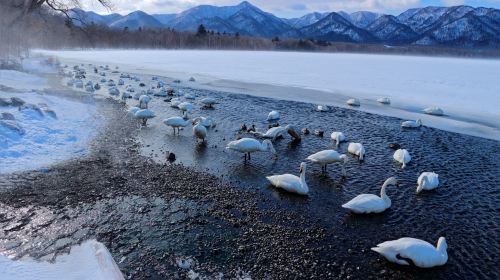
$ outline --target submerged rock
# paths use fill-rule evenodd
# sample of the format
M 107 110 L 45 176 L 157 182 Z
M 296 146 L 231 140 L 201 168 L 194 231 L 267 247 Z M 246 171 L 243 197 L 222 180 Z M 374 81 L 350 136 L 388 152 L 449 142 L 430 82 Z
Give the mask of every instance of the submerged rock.
M 16 97 L 12 97 L 11 99 L 11 103 L 13 106 L 17 106 L 18 107 L 24 105 L 26 102 L 20 98 Z
M 8 99 L 4 98 L 0 98 L 0 106 L 10 106 L 12 105 L 12 101 Z
M 16 121 L 12 120 L 6 120 L 2 119 L 1 121 L 0 119 L 0 126 L 1 126 L 10 130 L 20 135 L 24 135 L 25 134 L 25 130 L 20 126 L 19 125 Z
M 15 120 L 15 118 L 13 114 L 7 112 L 3 112 L 1 115 L 1 119 L 4 120 Z

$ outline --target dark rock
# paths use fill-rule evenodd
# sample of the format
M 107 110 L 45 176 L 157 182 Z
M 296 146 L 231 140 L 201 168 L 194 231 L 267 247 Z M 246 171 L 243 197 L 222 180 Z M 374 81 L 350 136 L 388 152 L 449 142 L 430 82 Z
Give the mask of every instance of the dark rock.
M 11 99 L 11 103 L 13 106 L 17 106 L 18 107 L 24 105 L 26 102 L 23 100 L 17 97 L 12 97 Z

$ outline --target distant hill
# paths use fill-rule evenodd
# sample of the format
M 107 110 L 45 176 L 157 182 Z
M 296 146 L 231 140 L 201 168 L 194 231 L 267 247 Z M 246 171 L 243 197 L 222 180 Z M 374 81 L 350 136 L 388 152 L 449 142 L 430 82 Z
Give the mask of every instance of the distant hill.
M 150 15 L 141 11 L 137 11 L 124 16 L 116 14 L 102 15 L 77 9 L 72 10 L 72 16 L 81 20 L 75 20 L 75 24 L 81 26 L 92 24 L 104 25 L 113 28 L 122 29 L 126 27 L 130 30 L 169 28 L 181 31 L 196 31 L 200 24 L 204 25 L 208 30 L 233 34 L 237 33 L 248 36 L 270 38 L 279 37 L 297 39 L 314 39 L 334 42 L 377 43 L 391 45 L 422 45 L 464 47 L 484 46 L 493 47 L 500 47 L 500 10 L 491 8 L 475 8 L 468 6 L 440 7 L 430 7 L 410 9 L 396 16 L 363 11 L 352 13 L 341 12 L 311 13 L 299 18 L 283 19 L 262 10 L 246 1 L 234 6 L 221 6 L 201 5 L 187 10 L 178 14 L 156 14 Z

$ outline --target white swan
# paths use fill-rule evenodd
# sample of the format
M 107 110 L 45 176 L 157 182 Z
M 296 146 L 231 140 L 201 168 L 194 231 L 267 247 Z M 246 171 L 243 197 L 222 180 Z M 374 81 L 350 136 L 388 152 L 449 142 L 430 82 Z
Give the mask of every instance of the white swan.
M 405 168 L 407 163 L 411 161 L 411 156 L 407 150 L 405 149 L 400 149 L 396 150 L 393 156 L 394 160 L 402 164 L 402 168 Z
M 338 152 L 334 150 L 324 150 L 311 155 L 310 156 L 306 158 L 314 163 L 321 165 L 322 169 L 322 173 L 326 173 L 327 166 L 328 164 L 337 163 L 341 163 L 342 169 L 342 174 L 344 177 L 346 176 L 345 165 L 347 162 L 347 156 Z
M 130 93 L 125 91 L 126 92 L 122 92 L 120 96 L 121 101 L 124 103 L 126 103 L 127 99 L 130 97 Z M 143 109 L 145 109 L 144 107 Z
M 280 118 L 280 113 L 278 111 L 274 111 L 274 110 L 272 111 L 268 114 L 267 121 L 272 121 L 279 120 Z
M 272 139 L 272 141 L 274 141 L 280 137 L 283 137 L 285 133 L 286 132 L 295 139 L 300 141 L 301 137 L 300 134 L 293 126 L 289 125 L 285 126 L 287 127 L 277 126 L 279 127 L 273 127 L 267 130 L 264 134 L 260 132 L 256 131 L 250 131 L 250 133 L 256 135 L 256 136 L 261 138 Z
M 198 117 L 193 119 L 193 124 L 199 123 L 207 128 L 212 128 L 216 126 L 216 124 L 214 120 L 210 117 Z
M 433 106 L 435 107 L 430 107 L 423 110 L 426 114 L 434 115 L 439 116 L 443 116 L 444 114 L 444 110 L 438 107 Z
M 259 152 L 269 151 L 276 156 L 278 156 L 272 144 L 269 140 L 264 140 L 261 144 L 258 140 L 250 138 L 243 138 L 238 140 L 232 141 L 227 144 L 226 148 L 240 152 L 245 153 L 245 162 L 247 158 L 247 155 L 249 160 L 251 159 L 250 153 L 254 152 Z
M 206 97 L 201 100 L 201 103 L 206 107 L 212 108 L 213 106 L 213 105 L 217 104 L 217 102 L 214 98 Z
M 148 107 L 149 102 L 151 101 L 151 97 L 147 95 L 141 95 L 139 98 L 139 108 L 143 109 L 147 109 Z
M 360 105 L 360 100 L 356 98 L 350 98 L 352 99 L 348 99 L 346 103 L 351 106 L 354 106 L 359 107 Z
M 349 143 L 348 148 L 348 152 L 355 155 L 359 157 L 359 160 L 364 160 L 365 150 L 364 146 L 360 143 Z
M 387 241 L 379 244 L 375 247 L 371 249 L 385 257 L 388 261 L 403 265 L 410 265 L 410 261 L 416 266 L 422 268 L 427 268 L 444 265 L 448 259 L 446 238 L 440 236 L 436 247 L 425 241 L 413 238 L 405 237 L 397 240 Z
M 342 205 L 342 207 L 350 210 L 355 213 L 359 214 L 376 213 L 380 213 L 386 210 L 391 206 L 391 202 L 390 198 L 386 194 L 386 187 L 389 185 L 399 185 L 398 180 L 394 177 L 389 177 L 384 183 L 381 188 L 380 197 L 376 195 L 372 194 L 362 194 L 357 196 L 348 202 Z
M 266 177 L 271 183 L 275 187 L 283 189 L 289 192 L 296 193 L 302 195 L 308 195 L 309 189 L 305 180 L 306 163 L 302 162 L 300 165 L 300 177 L 291 174 L 275 175 Z
M 286 128 L 281 126 L 277 126 L 279 127 L 273 127 L 267 130 L 266 133 L 263 134 L 259 132 L 251 132 L 251 134 L 253 134 L 257 136 L 258 137 L 269 139 L 273 139 L 271 140 L 274 141 L 281 136 L 285 136 L 284 135 L 286 131 Z
M 326 112 L 330 111 L 330 108 L 326 105 L 317 105 L 316 111 L 321 112 Z
M 191 113 L 194 108 L 194 105 L 188 102 L 180 102 L 182 103 L 178 104 L 178 107 L 181 111 Z
M 171 118 L 164 119 L 163 122 L 165 125 L 170 126 L 172 127 L 174 131 L 174 136 L 175 134 L 175 130 L 177 127 L 178 135 L 180 132 L 180 127 L 184 127 L 188 126 L 191 121 L 190 120 L 186 120 L 182 117 L 169 117 Z
M 340 142 L 342 142 L 346 141 L 346 137 L 345 137 L 344 133 L 340 132 L 332 132 L 331 135 L 331 139 L 335 141 L 336 141 L 336 145 L 339 146 Z
M 418 128 L 422 126 L 422 121 L 419 119 L 415 121 L 411 120 L 405 121 L 401 123 L 401 127 L 408 128 Z
M 377 101 L 378 102 L 382 104 L 388 105 L 392 103 L 391 102 L 389 98 L 387 97 L 380 97 L 382 98 L 378 98 Z
M 148 109 L 139 109 L 134 115 L 134 116 L 136 119 L 140 119 L 143 121 L 143 125 L 146 126 L 147 124 L 147 120 L 152 118 L 156 117 L 153 111 L 152 111 Z
M 417 181 L 418 184 L 417 189 L 417 193 L 419 193 L 424 190 L 432 190 L 438 187 L 439 185 L 439 181 L 438 174 L 437 174 L 433 172 L 422 172 Z
M 173 98 L 170 102 L 170 107 L 179 109 L 179 106 L 182 102 L 179 100 Z
M 128 115 L 132 117 L 135 117 L 135 113 L 140 110 L 140 108 L 132 106 L 132 107 L 129 108 L 127 114 Z
M 194 126 L 193 127 L 193 133 L 197 138 L 202 140 L 203 143 L 207 135 L 207 130 L 205 126 L 200 123 L 198 123 Z

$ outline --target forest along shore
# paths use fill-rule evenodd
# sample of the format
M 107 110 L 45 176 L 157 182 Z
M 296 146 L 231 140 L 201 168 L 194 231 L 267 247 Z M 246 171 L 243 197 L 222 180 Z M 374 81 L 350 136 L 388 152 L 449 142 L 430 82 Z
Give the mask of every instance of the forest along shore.
M 0 253 L 16 257 L 31 256 L 45 260 L 53 259 L 55 254 L 65 252 L 72 245 L 88 239 L 96 239 L 107 246 L 125 276 L 140 279 L 151 277 L 180 278 L 195 275 L 217 277 L 222 273 L 228 278 L 249 276 L 254 279 L 291 277 L 304 278 L 365 278 L 412 279 L 416 276 L 424 278 L 447 279 L 451 276 L 473 279 L 494 277 L 499 274 L 494 257 L 488 257 L 489 248 L 499 246 L 494 233 L 499 222 L 494 210 L 499 201 L 487 194 L 496 190 L 495 172 L 499 167 L 494 156 L 500 149 L 499 142 L 430 128 L 403 134 L 399 128 L 400 120 L 337 107 L 331 114 L 313 115 L 311 104 L 207 91 L 183 89 L 191 93 L 202 95 L 214 95 L 224 100 L 225 104 L 210 112 L 219 120 L 228 115 L 218 126 L 220 133 L 212 131 L 203 157 L 219 156 L 221 163 L 228 162 L 233 178 L 227 181 L 217 179 L 214 169 L 155 161 L 146 153 L 148 142 L 171 144 L 168 128 L 153 122 L 147 128 L 139 130 L 134 120 L 125 117 L 126 107 L 112 98 L 95 98 L 96 107 L 107 121 L 92 143 L 88 156 L 63 162 L 43 171 L 23 172 L 0 176 L 0 229 L 4 234 L 0 239 Z M 243 101 L 251 105 L 242 110 L 240 115 L 256 121 L 261 117 L 259 113 L 275 107 L 282 111 L 285 122 L 301 121 L 313 127 L 328 120 L 343 127 L 353 139 L 366 139 L 369 153 L 364 164 L 353 162 L 349 165 L 347 181 L 337 181 L 337 171 L 333 171 L 332 177 L 320 178 L 313 167 L 308 174 L 312 196 L 303 198 L 269 189 L 260 179 L 264 174 L 285 171 L 293 173 L 298 169 L 297 163 L 313 150 L 326 145 L 328 140 L 313 136 L 304 139 L 299 147 L 288 146 L 286 140 L 277 144 L 277 151 L 284 156 L 274 164 L 263 156 L 255 156 L 256 164 L 244 166 L 238 154 L 220 154 L 224 137 L 233 136 L 241 119 L 233 119 L 231 108 Z M 445 266 L 430 270 L 401 267 L 390 264 L 368 249 L 381 241 L 397 238 L 404 235 L 433 240 L 444 234 L 450 241 L 449 261 Z M 385 214 L 367 217 L 352 215 L 340 209 L 340 204 L 366 188 L 375 192 L 383 180 L 393 173 L 402 179 L 402 187 L 389 191 L 394 207 Z M 415 174 L 421 169 L 438 169 L 445 179 L 442 190 L 420 198 L 414 196 Z M 380 159 L 391 153 L 387 146 L 388 141 L 396 141 L 413 149 L 417 159 L 403 172 L 391 163 L 381 164 Z M 178 155 L 196 149 L 189 128 L 178 136 L 186 141 L 176 151 Z M 472 154 L 489 149 L 495 151 L 462 161 L 454 147 L 463 147 L 462 154 Z M 163 108 L 163 100 L 157 99 L 152 102 L 162 114 L 176 114 Z M 254 188 L 245 186 L 245 175 L 254 173 L 255 181 L 248 181 Z M 188 270 L 178 266 L 183 259 L 190 263 Z M 75 95 L 90 96 L 86 93 L 73 91 Z M 471 185 L 481 185 L 481 189 L 470 189 Z M 469 236 L 482 236 L 471 241 Z M 472 212 L 470 202 L 477 206 Z M 153 120 L 161 122 L 162 115 Z

